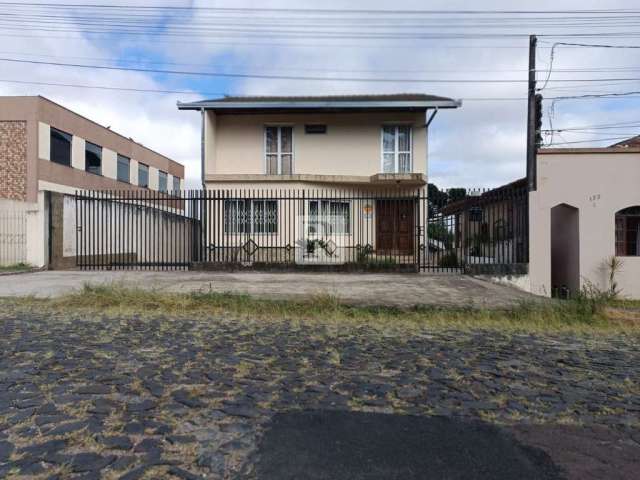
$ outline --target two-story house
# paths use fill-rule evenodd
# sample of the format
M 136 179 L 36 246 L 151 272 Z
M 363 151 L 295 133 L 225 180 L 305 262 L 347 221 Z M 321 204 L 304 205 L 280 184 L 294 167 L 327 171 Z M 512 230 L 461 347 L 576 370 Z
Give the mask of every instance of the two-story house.
M 406 255 L 414 257 L 419 246 L 415 236 L 421 219 L 427 215 L 413 199 L 426 192 L 428 157 L 428 128 L 438 109 L 458 108 L 461 102 L 449 98 L 420 94 L 286 97 L 232 97 L 178 104 L 179 110 L 198 110 L 202 116 L 202 180 L 204 189 L 216 200 L 207 215 L 208 220 L 206 245 L 215 261 L 239 254 L 243 261 L 290 261 L 296 249 L 296 264 L 324 260 L 310 254 L 320 251 L 327 260 L 345 262 L 363 255 Z

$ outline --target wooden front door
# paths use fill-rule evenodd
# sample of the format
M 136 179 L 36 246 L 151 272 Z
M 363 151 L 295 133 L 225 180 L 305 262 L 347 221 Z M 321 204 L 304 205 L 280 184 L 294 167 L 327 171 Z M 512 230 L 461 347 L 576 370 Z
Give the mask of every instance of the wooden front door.
M 412 254 L 414 249 L 415 225 L 415 201 L 412 199 L 399 199 L 397 200 L 377 200 L 376 205 L 376 250 L 379 252 L 389 253 Z

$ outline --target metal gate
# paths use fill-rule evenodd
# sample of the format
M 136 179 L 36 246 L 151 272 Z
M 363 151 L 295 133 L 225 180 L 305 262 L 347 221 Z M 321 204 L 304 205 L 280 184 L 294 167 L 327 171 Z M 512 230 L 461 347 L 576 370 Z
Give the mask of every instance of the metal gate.
M 423 266 L 423 270 L 446 273 L 520 273 L 527 268 L 529 257 L 529 248 L 528 191 L 523 180 L 495 189 L 451 189 L 447 191 L 430 192 L 428 224 L 427 228 L 428 248 L 427 260 Z
M 157 269 L 186 269 L 201 256 L 201 203 L 196 191 L 186 191 L 173 194 L 144 190 L 128 190 L 124 191 L 93 191 L 77 192 L 75 196 L 76 250 L 76 265 L 83 269 L 121 269 L 134 268 Z

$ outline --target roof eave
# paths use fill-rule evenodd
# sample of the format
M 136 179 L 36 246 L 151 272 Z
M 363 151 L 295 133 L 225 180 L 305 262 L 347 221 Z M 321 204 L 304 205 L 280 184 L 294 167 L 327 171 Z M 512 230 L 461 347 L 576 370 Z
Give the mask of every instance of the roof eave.
M 370 101 L 364 102 L 360 101 L 300 102 L 212 102 L 205 101 L 201 102 L 177 102 L 178 110 L 200 110 L 204 109 L 221 111 L 228 110 L 298 110 L 348 109 L 402 109 L 459 108 L 462 104 L 461 100 L 432 100 L 430 101 Z

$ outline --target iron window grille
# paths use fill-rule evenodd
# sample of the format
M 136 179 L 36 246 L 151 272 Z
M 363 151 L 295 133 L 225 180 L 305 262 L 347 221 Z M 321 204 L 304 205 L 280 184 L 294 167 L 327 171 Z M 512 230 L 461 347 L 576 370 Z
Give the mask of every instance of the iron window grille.
M 224 201 L 224 231 L 228 234 L 274 234 L 278 233 L 278 204 L 276 200 L 272 200 L 260 199 L 256 200 L 244 199 L 230 199 Z

